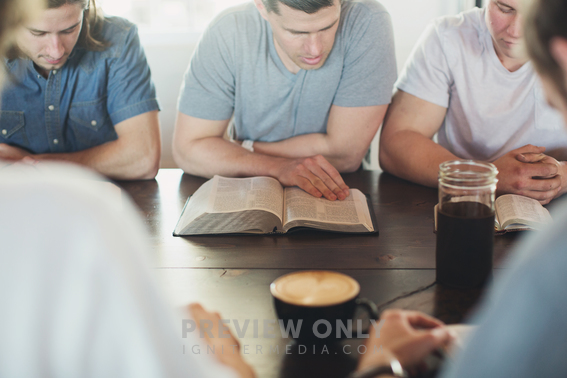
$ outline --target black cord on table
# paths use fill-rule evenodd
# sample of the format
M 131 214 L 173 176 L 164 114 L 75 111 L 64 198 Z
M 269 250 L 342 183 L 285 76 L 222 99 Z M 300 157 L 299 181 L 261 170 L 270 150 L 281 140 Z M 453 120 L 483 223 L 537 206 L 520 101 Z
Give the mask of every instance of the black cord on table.
M 383 307 L 387 306 L 401 299 L 407 298 L 414 295 L 427 290 L 435 286 L 437 282 L 435 281 L 429 285 L 423 286 L 411 292 L 403 294 L 385 302 L 377 306 L 379 313 L 381 312 Z

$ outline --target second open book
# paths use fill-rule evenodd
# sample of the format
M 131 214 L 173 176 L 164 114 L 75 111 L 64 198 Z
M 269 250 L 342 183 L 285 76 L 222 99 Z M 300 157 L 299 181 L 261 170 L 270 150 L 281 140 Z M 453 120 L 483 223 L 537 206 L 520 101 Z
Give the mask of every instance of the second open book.
M 316 198 L 296 187 L 283 188 L 277 180 L 269 177 L 235 178 L 227 178 L 220 176 L 215 176 L 200 187 L 187 201 L 174 231 L 174 236 L 189 235 L 233 233 L 285 233 L 293 229 L 308 228 L 337 232 L 362 233 L 378 233 L 373 220 L 374 216 L 366 196 L 356 189 L 350 189 L 350 195 L 343 201 L 330 201 L 323 198 Z
M 495 202 L 495 234 L 501 234 L 512 231 L 531 230 L 541 229 L 552 222 L 551 216 L 548 210 L 541 205 L 537 200 L 520 195 L 506 194 L 497 198 Z M 435 231 L 437 228 L 437 217 L 438 205 L 436 205 L 434 213 L 435 217 Z
M 495 227 L 496 232 L 516 231 L 521 230 L 540 229 L 553 221 L 548 210 L 541 205 L 537 200 L 523 196 L 508 194 L 497 198 L 495 204 L 496 208 Z

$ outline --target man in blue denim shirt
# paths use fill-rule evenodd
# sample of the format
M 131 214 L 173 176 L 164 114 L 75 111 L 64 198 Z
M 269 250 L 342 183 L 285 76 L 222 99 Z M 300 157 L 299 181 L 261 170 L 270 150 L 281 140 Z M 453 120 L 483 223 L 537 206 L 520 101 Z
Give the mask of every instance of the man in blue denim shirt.
M 31 159 L 38 160 L 62 160 L 82 164 L 114 179 L 149 179 L 154 177 L 159 166 L 160 144 L 158 113 L 159 107 L 147 62 L 139 41 L 136 27 L 124 19 L 103 17 L 97 13 L 94 0 L 48 0 L 48 6 L 35 21 L 26 23 L 16 34 L 17 49 L 6 63 L 12 79 L 2 95 L 0 119 L 0 159 L 9 160 Z

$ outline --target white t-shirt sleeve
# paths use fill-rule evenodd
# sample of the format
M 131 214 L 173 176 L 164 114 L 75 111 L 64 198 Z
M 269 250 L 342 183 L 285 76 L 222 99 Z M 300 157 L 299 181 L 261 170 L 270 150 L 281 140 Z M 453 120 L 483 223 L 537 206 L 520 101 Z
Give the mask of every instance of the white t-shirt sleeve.
M 421 36 L 413 50 L 398 80 L 395 85 L 397 88 L 426 101 L 448 108 L 450 95 L 450 89 L 453 82 L 446 55 L 443 46 L 442 35 L 437 24 L 433 23 L 429 25 Z

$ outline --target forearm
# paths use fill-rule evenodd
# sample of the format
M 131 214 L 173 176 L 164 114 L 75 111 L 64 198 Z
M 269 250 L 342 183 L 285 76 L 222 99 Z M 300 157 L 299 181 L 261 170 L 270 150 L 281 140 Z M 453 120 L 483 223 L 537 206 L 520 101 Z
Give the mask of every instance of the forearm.
M 195 118 L 178 112 L 172 147 L 173 157 L 178 166 L 188 173 L 205 177 L 211 177 L 216 174 L 233 177 L 269 176 L 275 178 L 284 186 L 297 186 L 316 197 L 323 196 L 329 200 L 344 199 L 349 195 L 348 188 L 336 168 L 321 155 L 310 156 L 301 158 L 293 158 L 269 155 L 258 151 L 251 152 L 237 144 L 224 139 L 223 135 L 228 124 L 228 120 L 213 121 Z
M 174 146 L 173 151 L 174 160 L 186 173 L 209 178 L 216 174 L 224 176 L 235 177 L 266 176 L 276 177 L 275 170 L 289 159 L 281 157 L 272 156 L 256 152 L 253 153 L 243 148 L 239 145 L 228 141 L 220 137 L 208 137 L 192 141 L 182 146 Z
M 347 140 L 339 141 L 326 134 L 316 133 L 293 137 L 282 141 L 270 143 L 266 142 L 254 142 L 254 151 L 262 154 L 290 158 L 298 158 L 319 155 L 324 157 L 340 172 L 351 172 L 358 169 L 369 146 L 360 146 L 354 145 Z
M 55 153 L 34 155 L 33 158 L 40 161 L 44 160 L 73 162 L 90 168 L 112 179 L 124 180 L 151 179 L 155 177 L 159 168 L 159 163 L 160 149 L 159 144 L 151 143 L 143 147 L 128 145 L 119 139 L 81 151 L 68 153 Z
M 400 131 L 385 138 L 383 134 L 380 143 L 380 149 L 379 156 L 382 169 L 399 177 L 424 185 L 436 188 L 439 166 L 442 162 L 459 158 L 455 155 L 425 136 L 413 131 L 407 130 L 405 131 Z

